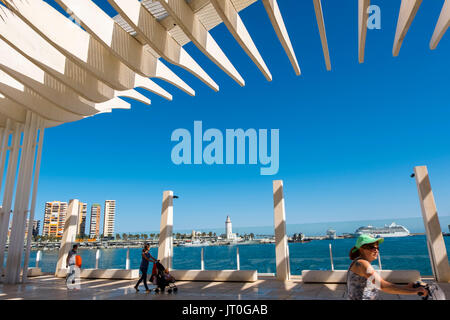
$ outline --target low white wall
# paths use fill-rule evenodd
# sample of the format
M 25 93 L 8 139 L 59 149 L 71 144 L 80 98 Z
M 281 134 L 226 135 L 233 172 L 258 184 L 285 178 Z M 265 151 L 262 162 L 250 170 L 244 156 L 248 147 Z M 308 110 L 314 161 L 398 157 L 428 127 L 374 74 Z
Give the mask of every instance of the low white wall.
M 337 270 L 333 271 L 329 270 L 302 270 L 302 281 L 305 283 L 346 283 L 347 270 Z M 408 283 L 418 281 L 421 279 L 419 271 L 415 270 L 378 270 L 379 274 L 384 280 L 395 283 Z
M 185 281 L 215 281 L 222 282 L 226 281 L 243 282 L 253 282 L 257 281 L 258 275 L 257 270 L 171 270 L 170 272 L 176 280 Z
M 42 275 L 42 271 L 41 268 L 38 268 L 34 267 L 32 268 L 28 268 L 27 275 L 29 277 L 33 277 L 40 276 Z
M 139 270 L 137 269 L 82 269 L 81 272 L 80 277 L 90 279 L 116 279 L 131 280 L 139 278 Z
M 115 279 L 120 280 L 118 279 L 128 280 L 139 279 L 139 270 L 137 269 L 85 269 L 81 268 L 80 278 L 93 279 Z M 67 276 L 68 269 L 60 269 L 55 275 L 62 278 Z

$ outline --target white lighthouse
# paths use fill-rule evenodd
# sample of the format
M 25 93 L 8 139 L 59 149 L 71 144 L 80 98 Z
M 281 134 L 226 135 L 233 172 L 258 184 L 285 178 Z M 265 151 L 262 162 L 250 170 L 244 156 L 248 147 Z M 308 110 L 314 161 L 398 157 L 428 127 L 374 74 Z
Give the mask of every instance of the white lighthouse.
M 232 233 L 232 225 L 231 220 L 229 216 L 227 216 L 225 223 L 225 227 L 226 239 L 229 240 L 233 240 L 237 237 Z

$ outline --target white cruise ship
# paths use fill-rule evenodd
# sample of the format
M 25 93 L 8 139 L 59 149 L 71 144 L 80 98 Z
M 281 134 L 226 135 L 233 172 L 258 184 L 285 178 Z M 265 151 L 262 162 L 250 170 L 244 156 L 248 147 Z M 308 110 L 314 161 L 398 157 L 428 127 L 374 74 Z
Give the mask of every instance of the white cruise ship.
M 388 226 L 387 224 L 383 227 L 374 227 L 370 225 L 358 228 L 353 235 L 357 237 L 363 234 L 367 234 L 371 236 L 376 238 L 399 237 L 409 236 L 410 234 L 409 230 L 403 226 L 395 224 L 394 222 Z

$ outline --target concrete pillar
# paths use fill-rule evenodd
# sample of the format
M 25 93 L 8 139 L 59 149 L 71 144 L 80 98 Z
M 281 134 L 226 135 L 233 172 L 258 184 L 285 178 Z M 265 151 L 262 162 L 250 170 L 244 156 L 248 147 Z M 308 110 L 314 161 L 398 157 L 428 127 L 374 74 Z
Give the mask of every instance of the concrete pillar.
M 36 116 L 32 113 L 28 111 L 27 113 L 22 144 L 22 150 L 20 158 L 14 206 L 8 252 L 7 265 L 5 275 L 5 283 L 12 284 L 19 283 L 20 279 L 21 263 L 24 246 L 25 225 L 28 212 L 27 208 L 29 201 L 31 173 L 32 173 L 34 160 L 33 147 L 33 142 L 36 137 Z
M 450 270 L 447 253 L 438 217 L 437 210 L 426 166 L 419 166 L 414 168 L 414 171 L 418 192 L 427 239 L 427 243 L 433 274 L 438 282 L 450 282 Z
M 33 182 L 33 186 L 29 220 L 33 223 L 29 223 L 28 230 L 28 234 L 26 242 L 26 250 L 25 254 L 23 270 L 22 275 L 22 282 L 26 281 L 28 273 L 28 267 L 30 251 L 32 239 L 33 224 L 34 220 L 36 201 L 37 191 L 40 169 L 41 160 L 43 143 L 44 135 L 44 129 L 43 125 L 44 123 L 43 119 L 40 119 L 39 124 L 40 131 L 39 135 L 38 148 L 36 158 L 35 170 L 34 175 Z
M 12 148 L 9 155 L 6 177 L 5 187 L 3 197 L 2 207 L 0 211 L 0 275 L 4 274 L 3 273 L 4 261 L 4 253 L 6 244 L 12 204 L 13 192 L 17 172 L 16 172 L 18 160 L 18 156 L 20 147 L 20 141 L 21 135 L 22 125 L 15 123 L 15 126 L 12 139 Z
M 79 199 L 72 199 L 69 203 L 66 216 L 63 235 L 61 240 L 58 258 L 55 274 L 56 277 L 65 277 L 67 273 L 66 262 L 67 256 L 72 247 L 75 243 L 76 237 L 77 226 L 79 207 Z
M 286 221 L 284 200 L 283 189 L 283 180 L 274 180 L 273 183 L 274 214 L 275 241 L 276 251 L 276 279 L 282 281 L 286 281 L 290 280 L 290 265 L 289 260 L 288 241 L 286 233 Z
M 164 191 L 163 196 L 161 217 L 160 230 L 159 243 L 158 254 L 158 258 L 163 265 L 167 268 L 172 269 L 173 245 L 173 191 Z

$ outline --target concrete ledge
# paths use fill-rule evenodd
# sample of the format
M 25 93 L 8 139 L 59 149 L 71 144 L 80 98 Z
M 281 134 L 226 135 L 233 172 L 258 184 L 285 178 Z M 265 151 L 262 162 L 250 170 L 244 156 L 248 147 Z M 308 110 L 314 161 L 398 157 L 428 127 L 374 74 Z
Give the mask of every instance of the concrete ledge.
M 337 270 L 333 271 L 329 270 L 302 270 L 302 281 L 305 283 L 346 283 L 347 270 Z M 382 270 L 378 271 L 383 279 L 390 282 L 395 283 L 408 283 L 418 281 L 421 279 L 419 271 L 415 270 Z
M 38 268 L 34 267 L 32 268 L 28 268 L 27 275 L 27 277 L 32 277 L 41 276 L 43 274 L 41 268 Z
M 139 270 L 137 269 L 82 269 L 80 277 L 88 279 L 116 279 L 131 280 L 139 278 Z
M 174 276 L 176 280 L 185 281 L 215 281 L 222 282 L 226 281 L 243 282 L 253 282 L 257 281 L 258 275 L 257 270 L 171 270 L 170 273 Z
M 137 269 L 81 269 L 80 278 L 89 279 L 110 279 L 131 280 L 139 278 L 139 270 Z M 68 269 L 60 269 L 56 274 L 57 277 L 66 277 Z

